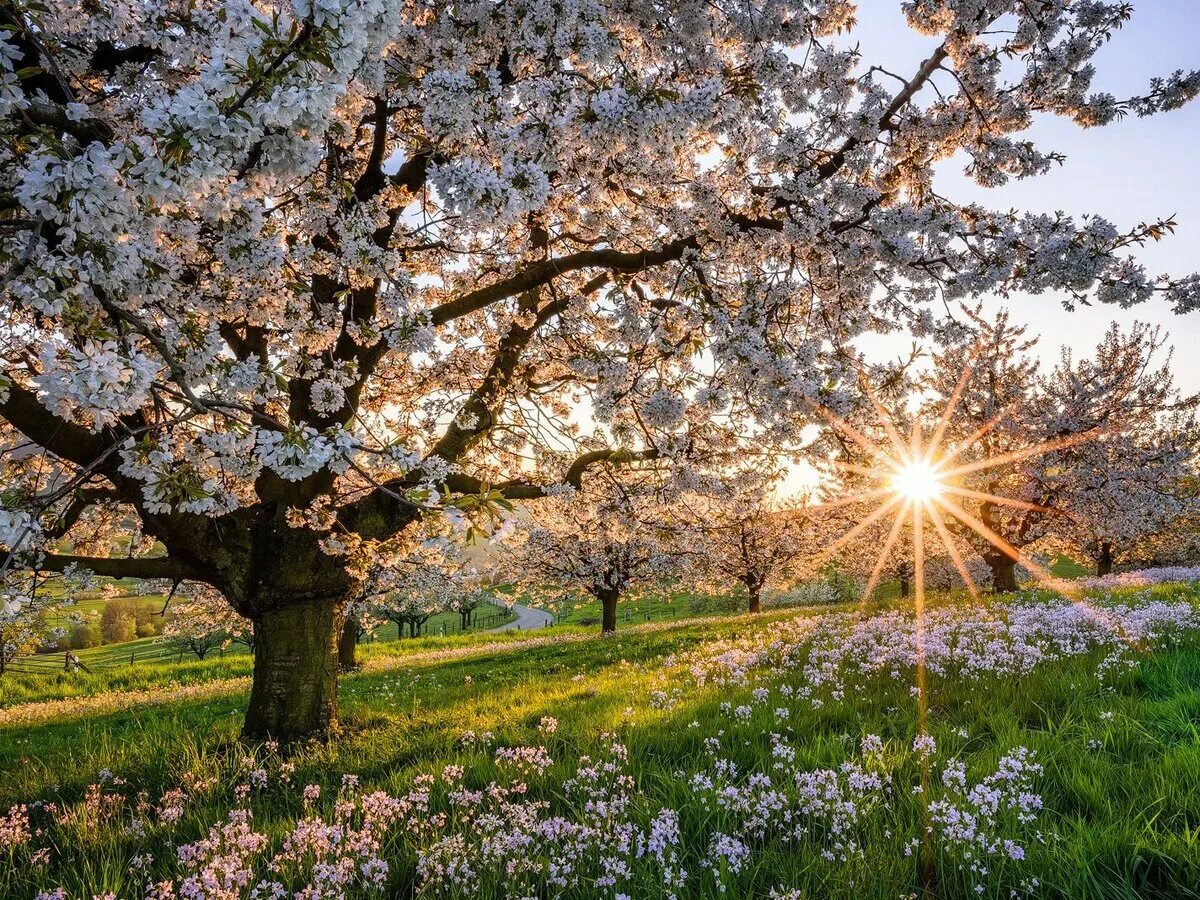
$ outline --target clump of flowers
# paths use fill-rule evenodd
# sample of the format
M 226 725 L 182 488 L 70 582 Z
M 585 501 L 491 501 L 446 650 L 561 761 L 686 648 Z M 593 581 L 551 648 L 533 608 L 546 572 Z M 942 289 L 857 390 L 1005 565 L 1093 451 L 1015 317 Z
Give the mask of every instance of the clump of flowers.
M 1042 808 L 1042 797 L 1033 790 L 1034 778 L 1042 774 L 1042 766 L 1034 761 L 1034 752 L 1020 746 L 1000 759 L 996 770 L 974 786 L 968 783 L 965 764 L 957 760 L 949 761 L 941 773 L 946 795 L 930 803 L 929 810 L 940 849 L 944 854 L 970 873 L 977 891 L 982 892 L 984 879 L 993 868 L 1004 862 L 1018 862 L 1025 859 L 1025 847 L 1011 836 L 1019 833 L 1022 827 L 1035 821 Z

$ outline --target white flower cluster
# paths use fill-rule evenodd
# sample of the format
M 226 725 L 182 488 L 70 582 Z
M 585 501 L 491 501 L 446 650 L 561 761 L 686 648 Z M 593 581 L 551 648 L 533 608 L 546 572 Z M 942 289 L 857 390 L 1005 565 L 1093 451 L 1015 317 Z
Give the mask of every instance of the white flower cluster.
M 12 509 L 0 506 L 0 547 L 12 551 L 34 543 L 41 530 L 40 525 L 36 518 L 26 511 L 19 509 Z
M 299 481 L 327 467 L 336 472 L 344 472 L 348 466 L 352 447 L 352 439 L 349 433 L 342 430 L 336 432 L 331 436 L 320 433 L 310 427 L 284 432 L 266 429 L 258 429 L 256 439 L 256 452 L 262 465 L 289 481 Z
M 920 663 L 929 674 L 972 680 L 995 676 L 1020 677 L 1049 662 L 1105 649 L 1114 658 L 1129 654 L 1130 646 L 1142 643 L 1171 643 L 1200 628 L 1200 613 L 1192 602 L 1146 599 L 1139 602 L 1097 600 L 1086 604 L 1037 597 L 981 608 L 943 607 L 927 611 L 921 624 L 906 612 L 888 612 L 867 616 L 846 612 L 801 616 L 762 635 L 721 642 L 667 660 L 668 667 L 682 666 L 697 683 L 725 685 L 774 684 L 781 680 L 795 681 L 794 693 L 818 706 L 826 696 L 835 700 L 870 690 L 876 679 L 906 679 Z
M 114 340 L 98 341 L 88 339 L 81 348 L 70 346 L 60 341 L 51 341 L 44 346 L 41 355 L 42 374 L 34 379 L 43 403 L 62 418 L 87 425 L 93 433 L 115 424 L 120 417 L 135 412 L 146 403 L 162 366 L 137 350 L 123 352 Z

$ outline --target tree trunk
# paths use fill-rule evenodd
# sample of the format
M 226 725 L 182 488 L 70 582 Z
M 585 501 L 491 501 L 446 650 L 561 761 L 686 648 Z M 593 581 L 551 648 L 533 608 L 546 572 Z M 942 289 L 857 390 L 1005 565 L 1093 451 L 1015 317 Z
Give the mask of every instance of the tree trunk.
M 1016 561 L 1006 557 L 987 559 L 992 574 L 993 592 L 998 593 L 1008 593 L 1015 592 L 1018 588 L 1015 573 Z
M 337 725 L 337 687 L 340 602 L 334 599 L 308 599 L 264 612 L 254 625 L 256 647 L 251 694 L 243 732 L 244 736 L 254 739 L 274 738 L 285 743 L 335 730 Z
M 756 614 L 761 611 L 761 589 L 757 587 L 748 586 L 749 602 L 749 613 Z
M 356 658 L 356 648 L 358 641 L 358 624 L 351 616 L 347 618 L 342 628 L 338 645 L 339 669 L 343 672 L 351 671 L 357 667 Z
M 903 599 L 907 599 L 910 595 L 910 582 L 908 578 L 901 577 L 899 580 L 900 597 Z
M 599 596 L 602 606 L 602 634 L 615 633 L 617 620 L 617 605 L 620 594 L 614 590 L 605 590 Z
M 1111 574 L 1113 567 L 1113 551 L 1112 544 L 1108 542 L 1101 542 L 1099 550 L 1099 554 L 1097 557 L 1097 575 L 1101 577 Z

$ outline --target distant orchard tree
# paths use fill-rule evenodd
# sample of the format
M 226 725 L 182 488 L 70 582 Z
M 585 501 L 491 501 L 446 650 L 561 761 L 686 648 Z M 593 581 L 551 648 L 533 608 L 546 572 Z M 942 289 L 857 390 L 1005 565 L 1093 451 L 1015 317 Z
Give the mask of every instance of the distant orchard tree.
M 463 590 L 450 600 L 448 610 L 458 614 L 460 618 L 460 627 L 463 631 L 473 622 L 479 607 L 492 603 L 492 595 L 484 589 L 479 587 L 470 587 Z
M 548 598 L 583 593 L 600 603 L 602 632 L 606 634 L 616 631 L 618 603 L 631 592 L 646 588 L 674 571 L 680 534 L 672 507 L 661 499 L 654 475 L 630 474 L 606 467 L 578 489 L 530 506 L 531 519 L 511 564 L 512 576 L 534 595 Z
M 236 640 L 248 641 L 249 623 L 232 609 L 217 592 L 207 585 L 191 583 L 179 586 L 168 610 L 166 623 L 162 631 L 162 642 L 175 649 L 193 654 L 202 661 L 212 650 L 223 649 Z
M 53 604 L 42 597 L 17 594 L 6 591 L 0 594 L 0 675 L 4 674 L 16 659 L 32 653 L 50 638 L 51 628 L 49 613 Z
M 1092 356 L 1077 360 L 1066 350 L 1052 372 L 1043 376 L 1030 351 L 1035 342 L 1003 312 L 990 320 L 968 310 L 970 327 L 936 354 L 928 386 L 940 411 L 963 385 L 947 433 L 954 467 L 993 459 L 1008 460 L 1004 465 L 968 472 L 954 481 L 958 487 L 1006 499 L 998 500 L 959 493 L 944 498 L 966 512 L 983 530 L 950 520 L 952 526 L 989 565 L 995 591 L 1015 590 L 1018 555 L 1039 545 L 1050 546 L 1069 534 L 1101 563 L 1117 540 L 1128 541 L 1137 529 L 1152 530 L 1178 508 L 1168 497 L 1189 467 L 1196 434 L 1189 418 L 1196 402 L 1178 396 L 1157 330 L 1135 323 L 1127 333 L 1113 325 Z M 1118 511 L 1123 497 L 1129 506 Z
M 418 637 L 429 618 L 441 612 L 448 611 L 455 600 L 463 591 L 469 589 L 465 580 L 457 577 L 457 573 L 441 564 L 426 561 L 408 563 L 398 567 L 380 585 L 380 592 L 370 605 L 375 616 L 396 623 L 398 630 L 398 638 L 403 638 L 406 628 L 410 637 Z
M 760 612 L 764 592 L 805 572 L 805 565 L 820 552 L 823 530 L 809 517 L 805 502 L 780 495 L 780 473 L 744 471 L 724 477 L 722 486 L 713 494 L 690 497 L 682 503 L 679 543 L 686 549 L 687 565 L 714 578 L 718 589 L 728 589 L 730 581 L 745 590 L 749 613 Z
M 1200 307 L 1200 278 L 1151 277 L 1129 251 L 1171 226 L 1158 220 L 1125 231 L 1105 220 L 958 205 L 936 186 L 935 166 L 956 157 L 982 186 L 1040 175 L 1062 158 L 1026 139 L 1035 116 L 1059 115 L 1087 127 L 1178 108 L 1200 91 L 1200 74 L 1172 73 L 1129 99 L 1093 90 L 1093 57 L 1131 14 L 1128 3 L 921 0 L 902 4 L 909 26 L 928 37 L 929 54 L 900 73 L 861 57 L 852 2 L 640 3 L 617 2 L 263 3 L 250 0 L 162 0 L 154 3 L 0 2 L 0 445 L 28 449 L 6 456 L 4 514 L 17 523 L 12 564 L 51 571 L 79 563 L 102 575 L 205 581 L 254 625 L 256 653 L 244 733 L 292 740 L 336 725 L 339 632 L 370 557 L 411 541 L 431 517 L 475 527 L 504 503 L 578 485 L 594 464 L 643 452 L 685 470 L 704 455 L 799 439 L 812 397 L 839 390 L 852 339 L 903 325 L 927 333 L 942 302 L 1018 290 L 1126 305 L 1157 295 L 1180 312 Z M 63 553 L 45 535 L 79 503 L 114 503 L 162 553 Z M 575 410 L 587 409 L 596 426 L 584 435 Z
M 1171 368 L 1172 352 L 1161 352 L 1165 339 L 1157 328 L 1135 323 L 1126 334 L 1112 325 L 1093 357 L 1075 360 L 1067 350 L 1048 383 L 1054 419 L 1087 418 L 1105 395 L 1118 391 L 1110 426 L 1095 438 L 1051 457 L 1051 462 L 1062 467 L 1064 490 L 1061 503 L 1067 514 L 1056 521 L 1055 532 L 1069 553 L 1092 560 L 1098 575 L 1108 575 L 1117 563 L 1136 559 L 1141 544 L 1160 531 L 1180 522 L 1192 506 L 1200 433 L 1196 417 L 1200 396 L 1182 396 L 1176 387 Z

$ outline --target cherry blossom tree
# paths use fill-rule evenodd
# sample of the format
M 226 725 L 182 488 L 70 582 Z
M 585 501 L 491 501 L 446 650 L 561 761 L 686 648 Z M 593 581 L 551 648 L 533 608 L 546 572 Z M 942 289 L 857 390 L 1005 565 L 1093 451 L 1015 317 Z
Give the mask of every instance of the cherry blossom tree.
M 1138 465 L 1149 465 L 1142 486 L 1157 478 L 1166 480 L 1131 502 L 1128 521 L 1140 520 L 1150 529 L 1172 481 L 1181 478 L 1192 454 L 1192 427 L 1177 417 L 1177 432 L 1161 431 L 1165 417 L 1191 413 L 1195 400 L 1179 398 L 1158 330 L 1135 323 L 1127 333 L 1113 325 L 1090 358 L 1076 360 L 1065 348 L 1056 368 L 1044 377 L 1029 352 L 1035 343 L 1001 311 L 993 320 L 967 310 L 969 328 L 935 356 L 929 383 L 938 410 L 960 391 L 947 432 L 954 444 L 955 467 L 981 460 L 1007 460 L 1006 464 L 965 474 L 953 495 L 942 500 L 966 511 L 977 525 L 950 520 L 955 531 L 967 539 L 991 569 L 994 590 L 1015 591 L 1018 553 L 1092 526 L 1099 528 L 1098 542 L 1104 543 L 1103 509 L 1121 503 L 1120 479 L 1132 486 L 1141 476 L 1133 471 Z M 1110 544 L 1126 528 L 1113 520 Z M 969 494 L 970 490 L 1005 499 L 1005 503 Z
M 681 532 L 670 506 L 664 502 L 654 475 L 616 471 L 608 467 L 578 488 L 530 506 L 532 519 L 510 563 L 513 579 L 542 600 L 585 593 L 601 604 L 601 630 L 605 635 L 616 631 L 618 602 L 632 591 L 643 589 L 676 572 L 675 562 L 679 559 L 678 544 Z
M 1066 488 L 1062 503 L 1068 514 L 1057 521 L 1055 530 L 1069 551 L 1092 559 L 1100 576 L 1109 574 L 1118 561 L 1135 557 L 1141 542 L 1184 517 L 1191 502 L 1190 487 L 1196 476 L 1196 454 L 1200 444 L 1200 427 L 1195 419 L 1200 397 L 1182 396 L 1174 385 L 1170 352 L 1161 353 L 1165 339 L 1158 329 L 1136 323 L 1127 334 L 1112 326 L 1099 346 L 1094 359 L 1074 360 L 1067 350 L 1051 377 L 1050 390 L 1060 415 L 1087 416 L 1086 409 L 1119 384 L 1127 386 L 1116 414 L 1116 428 L 1074 448 L 1063 459 Z
M 1131 15 L 1128 2 L 917 0 L 901 4 L 911 27 L 930 37 L 931 54 L 897 75 L 860 58 L 848 0 L 640 4 L 515 2 L 163 0 L 92 4 L 0 1 L 0 355 L 0 420 L 37 459 L 5 495 L 7 565 L 54 571 L 78 563 L 101 575 L 203 580 L 253 623 L 257 650 L 245 734 L 293 739 L 335 724 L 338 632 L 372 558 L 413 540 L 430 515 L 473 526 L 503 503 L 579 483 L 590 465 L 631 453 L 653 455 L 685 470 L 706 453 L 794 440 L 812 398 L 838 384 L 852 337 L 902 325 L 927 333 L 939 302 L 1017 290 L 1130 305 L 1157 293 L 1180 312 L 1200 306 L 1200 277 L 1150 277 L 1129 253 L 1171 226 L 1158 220 L 1126 230 L 1103 220 L 956 205 L 934 189 L 934 163 L 958 154 L 984 186 L 1038 175 L 1061 158 L 1024 138 L 1035 114 L 1063 115 L 1086 127 L 1177 108 L 1200 90 L 1200 74 L 1171 73 L 1124 100 L 1092 89 L 1094 54 Z M 166 553 L 128 557 L 62 554 L 44 537 L 89 491 L 119 505 Z M 560 466 L 563 445 L 579 452 Z
M 399 637 L 403 638 L 406 626 L 410 637 L 418 637 L 424 625 L 435 614 L 449 610 L 456 599 L 471 588 L 460 574 L 444 566 L 424 562 L 406 566 L 395 572 L 374 600 L 371 607 L 375 616 L 396 623 Z
M 163 628 L 161 641 L 171 647 L 193 654 L 202 661 L 213 649 L 223 649 L 236 641 L 244 643 L 253 651 L 253 637 L 248 620 L 238 614 L 218 591 L 203 583 L 190 583 L 176 587 L 169 603 L 167 621 Z
M 463 631 L 473 622 L 477 611 L 480 607 L 493 602 L 493 595 L 481 587 L 472 587 L 464 590 L 451 599 L 448 605 L 448 610 L 460 615 L 460 626 Z
M 16 659 L 33 652 L 51 636 L 51 626 L 49 614 L 53 605 L 44 595 L 29 595 L 16 593 L 11 586 L 0 594 L 0 675 L 4 674 Z
M 804 563 L 819 551 L 821 533 L 814 520 L 810 519 L 802 501 L 779 497 L 779 476 L 754 472 L 743 472 L 725 479 L 727 486 L 714 497 L 702 496 L 683 502 L 682 527 L 677 541 L 688 555 L 688 564 L 711 573 L 725 590 L 730 580 L 745 589 L 749 613 L 760 612 L 764 590 L 775 587 L 804 572 Z

